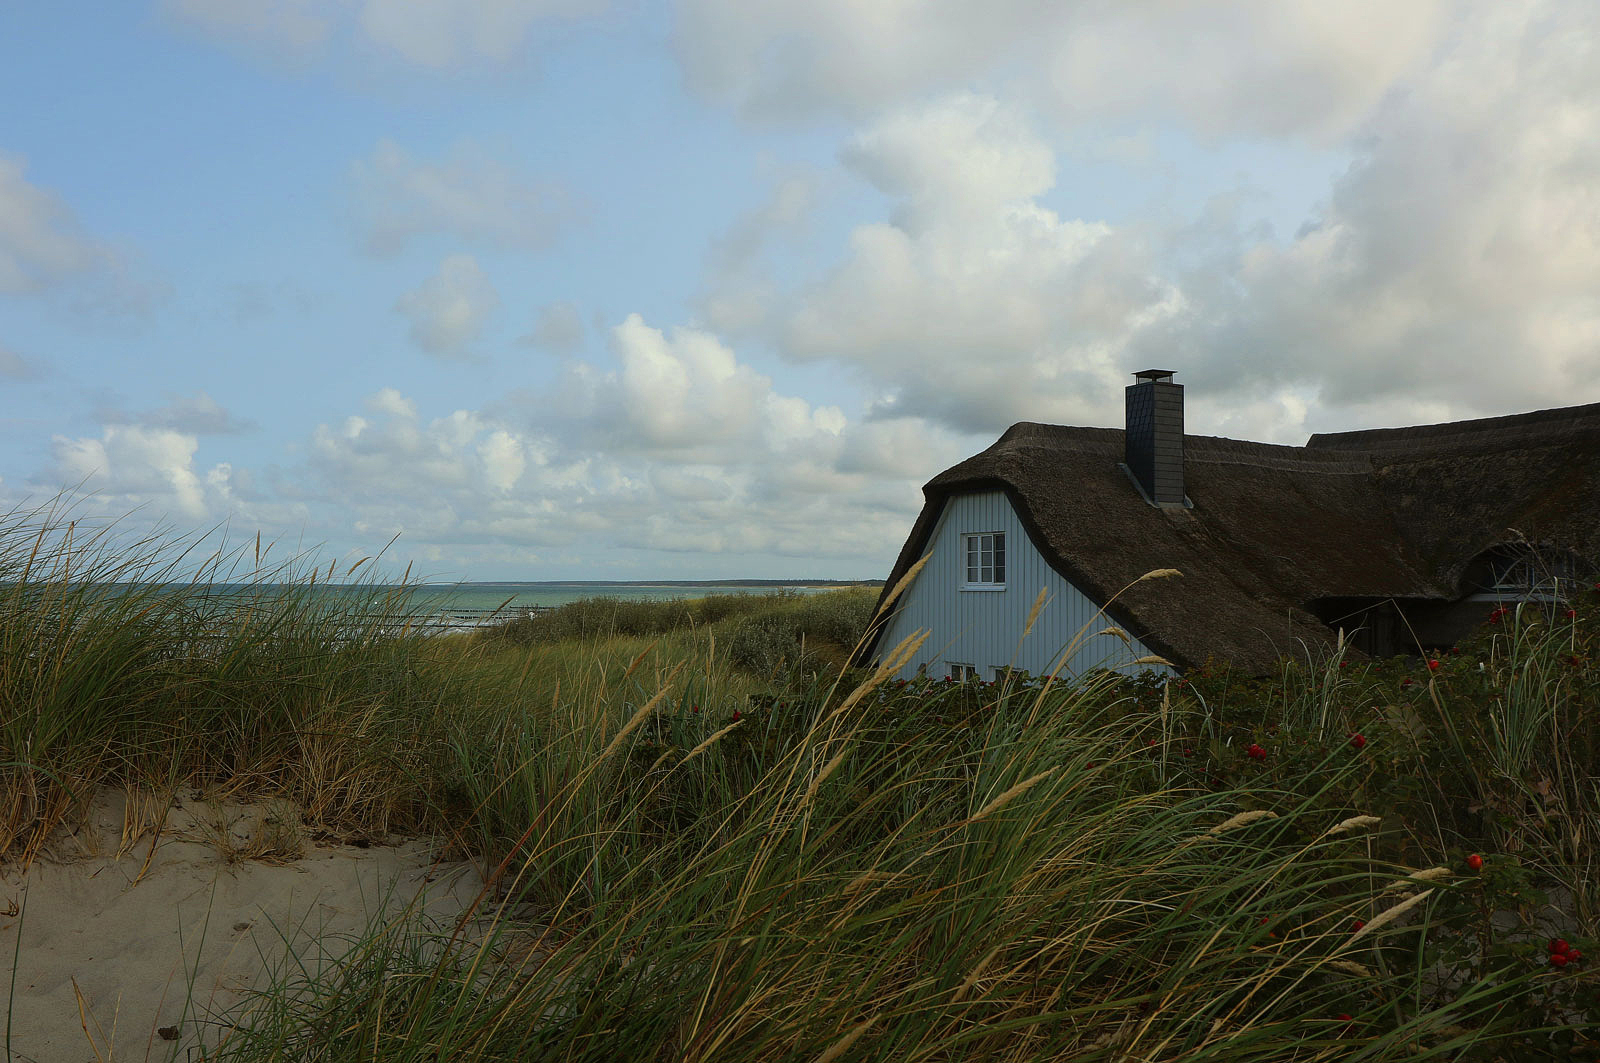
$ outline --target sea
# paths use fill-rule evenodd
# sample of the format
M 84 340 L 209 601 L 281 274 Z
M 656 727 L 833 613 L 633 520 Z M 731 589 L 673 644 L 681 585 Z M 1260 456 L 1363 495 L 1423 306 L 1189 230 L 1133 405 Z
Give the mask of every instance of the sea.
M 857 586 L 881 586 L 881 581 L 842 581 L 722 580 L 718 581 L 581 581 L 422 583 L 394 586 L 367 583 L 281 586 L 269 583 L 251 584 L 219 583 L 183 586 L 183 591 L 230 609 L 238 603 L 291 590 L 298 595 L 311 594 L 335 609 L 346 608 L 353 602 L 358 613 L 371 608 L 410 617 L 428 631 L 461 631 L 513 618 L 525 611 L 544 611 L 581 599 L 660 600 L 696 598 L 716 594 L 768 594 L 780 591 L 811 594 Z
M 807 594 L 856 586 L 881 584 L 868 581 L 822 581 L 800 582 L 770 581 L 668 581 L 662 582 L 555 581 L 551 582 L 490 582 L 447 584 L 418 584 L 411 587 L 410 601 L 416 611 L 424 612 L 436 609 L 502 609 L 513 614 L 524 608 L 549 608 L 588 598 L 609 598 L 625 600 L 663 600 L 697 598 L 715 594 L 767 594 L 782 590 Z

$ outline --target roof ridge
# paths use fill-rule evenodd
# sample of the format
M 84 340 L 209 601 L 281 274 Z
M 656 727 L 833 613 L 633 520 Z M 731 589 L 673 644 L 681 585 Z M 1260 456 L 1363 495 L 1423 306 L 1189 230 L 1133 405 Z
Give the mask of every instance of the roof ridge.
M 1469 440 L 1478 445 L 1501 445 L 1509 434 L 1527 437 L 1559 436 L 1574 432 L 1600 431 L 1600 402 L 1514 414 L 1413 426 L 1369 429 L 1311 435 L 1306 445 L 1308 449 L 1341 450 L 1381 450 L 1423 442 L 1442 443 Z

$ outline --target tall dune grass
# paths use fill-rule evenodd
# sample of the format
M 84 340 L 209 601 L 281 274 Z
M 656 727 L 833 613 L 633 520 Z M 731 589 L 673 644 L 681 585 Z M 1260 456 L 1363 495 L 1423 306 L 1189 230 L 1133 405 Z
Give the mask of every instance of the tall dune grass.
M 1432 669 L 1419 662 L 1303 662 L 1266 681 L 1206 668 L 1169 683 L 1099 674 L 1071 685 L 898 682 L 878 673 L 740 667 L 728 650 L 735 615 L 646 638 L 422 639 L 407 634 L 403 595 L 331 611 L 311 588 L 327 569 L 259 565 L 254 549 L 203 566 L 294 588 L 196 617 L 195 595 L 167 585 L 187 561 L 157 542 L 131 554 L 46 513 L 21 515 L 0 536 L 3 850 L 16 860 L 42 851 L 95 786 L 135 783 L 286 797 L 330 829 L 435 831 L 482 864 L 490 885 L 458 925 L 376 924 L 317 963 L 292 964 L 207 1039 L 207 1058 L 247 1060 L 1247 1060 L 1550 1058 L 1596 1049 L 1596 980 L 1582 964 L 1561 972 L 1542 961 L 1544 935 L 1558 931 L 1587 950 L 1595 935 L 1596 788 L 1592 601 L 1576 617 L 1520 616 Z
M 205 553 L 207 541 L 125 540 L 112 525 L 73 520 L 57 506 L 0 519 L 0 828 L 0 851 L 28 858 L 105 783 L 140 782 L 169 790 L 184 785 L 291 797 L 329 826 L 354 829 L 422 826 L 429 803 L 419 766 L 439 739 L 436 714 L 463 699 L 460 674 L 437 663 L 424 640 L 407 636 L 409 596 L 298 557 L 274 563 L 258 541 L 230 552 Z M 331 578 L 348 581 L 337 598 L 314 592 Z

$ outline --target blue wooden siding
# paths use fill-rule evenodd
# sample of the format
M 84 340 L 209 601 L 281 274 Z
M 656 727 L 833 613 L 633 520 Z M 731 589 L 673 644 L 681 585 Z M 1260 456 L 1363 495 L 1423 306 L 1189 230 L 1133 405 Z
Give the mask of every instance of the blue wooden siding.
M 934 678 L 949 674 L 951 664 L 974 665 L 982 679 L 994 679 L 996 670 L 1011 665 L 1039 676 L 1048 673 L 1080 632 L 1087 631 L 1073 657 L 1061 671 L 1063 678 L 1099 666 L 1130 673 L 1151 668 L 1131 663 L 1152 653 L 1135 638 L 1129 644 L 1103 630 L 1116 626 L 1107 616 L 1096 616 L 1099 607 L 1053 570 L 1036 550 L 1003 491 L 959 495 L 948 500 L 925 551 L 933 556 L 895 606 L 897 610 L 877 648 L 881 656 L 918 629 L 932 632 L 915 658 L 898 675 L 912 678 L 922 666 Z M 963 533 L 1005 532 L 1006 576 L 1005 590 L 966 590 Z M 1022 638 L 1027 616 L 1041 589 L 1047 592 L 1046 602 L 1026 640 Z

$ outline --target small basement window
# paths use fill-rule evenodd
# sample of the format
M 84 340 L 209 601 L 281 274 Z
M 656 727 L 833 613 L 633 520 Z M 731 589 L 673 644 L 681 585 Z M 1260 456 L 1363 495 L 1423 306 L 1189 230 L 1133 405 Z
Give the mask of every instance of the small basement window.
M 1005 533 L 1001 532 L 967 534 L 963 536 L 965 567 L 964 589 L 1003 589 L 1006 579 Z
M 950 662 L 948 675 L 952 679 L 959 682 L 977 678 L 978 674 L 976 667 L 970 664 Z

